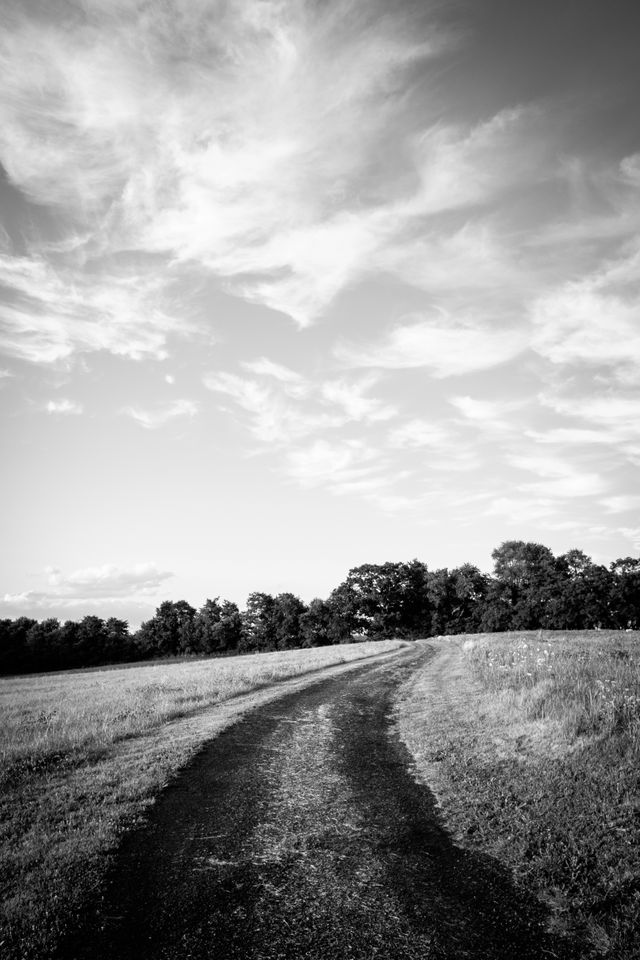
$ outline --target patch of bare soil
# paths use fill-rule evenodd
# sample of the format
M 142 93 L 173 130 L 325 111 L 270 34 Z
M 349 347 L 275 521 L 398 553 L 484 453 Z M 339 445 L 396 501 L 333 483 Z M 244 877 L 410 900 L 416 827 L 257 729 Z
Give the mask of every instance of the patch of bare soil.
M 432 792 L 413 776 L 412 760 L 393 723 L 393 703 L 398 688 L 427 660 L 439 671 L 432 649 L 416 646 L 385 662 L 360 666 L 343 677 L 332 677 L 258 708 L 210 742 L 162 794 L 143 828 L 125 839 L 106 888 L 91 918 L 66 941 L 58 957 L 101 960 L 188 960 L 198 958 L 281 960 L 285 958 L 379 960 L 534 960 L 561 955 L 559 946 L 545 931 L 545 913 L 539 903 L 514 888 L 509 873 L 491 858 L 460 848 L 442 824 Z

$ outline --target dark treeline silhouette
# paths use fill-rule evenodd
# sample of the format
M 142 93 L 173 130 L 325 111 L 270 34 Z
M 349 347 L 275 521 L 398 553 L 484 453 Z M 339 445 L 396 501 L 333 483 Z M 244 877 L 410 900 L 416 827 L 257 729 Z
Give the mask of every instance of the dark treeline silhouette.
M 183 600 L 162 602 L 153 617 L 132 634 L 125 620 L 87 616 L 79 622 L 23 618 L 0 620 L 0 674 L 82 667 L 177 656 L 206 656 L 281 650 L 337 644 L 361 639 L 410 638 L 447 634 L 536 629 L 640 628 L 640 560 L 628 557 L 614 561 L 608 568 L 595 563 L 577 548 L 557 557 L 543 544 L 509 540 L 493 551 L 494 573 L 488 576 L 471 564 L 431 571 L 420 561 L 362 565 L 349 571 L 347 578 L 325 599 L 315 599 L 307 606 L 294 594 L 251 593 L 243 612 L 233 602 L 208 599 L 199 611 Z

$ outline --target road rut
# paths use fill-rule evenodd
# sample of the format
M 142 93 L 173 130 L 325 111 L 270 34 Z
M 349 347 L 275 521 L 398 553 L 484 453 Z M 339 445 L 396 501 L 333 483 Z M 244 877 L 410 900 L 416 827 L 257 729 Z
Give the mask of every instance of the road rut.
M 258 709 L 213 740 L 159 797 L 144 828 L 125 839 L 95 917 L 64 944 L 61 956 L 113 960 L 228 960 L 327 960 L 430 960 L 514 960 L 568 956 L 545 932 L 542 906 L 515 889 L 509 874 L 494 861 L 456 846 L 440 821 L 432 793 L 412 776 L 411 757 L 392 724 L 393 697 L 397 687 L 434 652 L 423 645 L 405 650 L 386 662 L 364 665 L 344 676 L 328 679 Z

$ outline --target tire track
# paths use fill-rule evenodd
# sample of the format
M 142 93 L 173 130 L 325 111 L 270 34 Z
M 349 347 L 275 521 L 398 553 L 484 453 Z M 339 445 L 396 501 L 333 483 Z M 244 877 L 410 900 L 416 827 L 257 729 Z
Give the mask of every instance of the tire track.
M 508 874 L 488 858 L 457 848 L 440 823 L 431 792 L 411 776 L 411 758 L 393 728 L 391 714 L 395 690 L 433 651 L 417 646 L 384 663 L 362 665 L 344 677 L 330 678 L 258 709 L 210 743 L 157 801 L 145 828 L 126 838 L 96 914 L 64 946 L 60 957 L 153 960 L 205 960 L 283 960 L 336 958 L 394 960 L 465 960 L 537 960 L 560 955 L 545 933 L 542 907 L 516 893 Z

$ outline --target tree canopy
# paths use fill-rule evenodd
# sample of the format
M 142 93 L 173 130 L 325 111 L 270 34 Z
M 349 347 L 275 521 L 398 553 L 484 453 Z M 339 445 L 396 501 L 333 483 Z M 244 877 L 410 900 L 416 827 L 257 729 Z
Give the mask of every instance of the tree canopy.
M 251 593 L 242 612 L 235 603 L 215 597 L 207 600 L 198 611 L 185 600 L 161 602 L 153 616 L 132 633 L 124 620 L 86 616 L 79 622 L 49 618 L 39 621 L 28 617 L 0 620 L 0 672 L 9 673 L 63 669 L 165 657 L 222 655 L 310 647 L 384 637 L 414 638 L 454 633 L 531 629 L 640 628 L 640 559 L 629 557 L 617 559 L 608 567 L 595 563 L 582 551 L 574 548 L 557 557 L 545 545 L 511 539 L 493 550 L 494 571 L 487 575 L 471 564 L 430 571 L 422 560 L 354 566 L 327 599 L 315 598 L 307 605 L 292 593 Z

